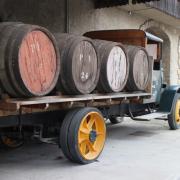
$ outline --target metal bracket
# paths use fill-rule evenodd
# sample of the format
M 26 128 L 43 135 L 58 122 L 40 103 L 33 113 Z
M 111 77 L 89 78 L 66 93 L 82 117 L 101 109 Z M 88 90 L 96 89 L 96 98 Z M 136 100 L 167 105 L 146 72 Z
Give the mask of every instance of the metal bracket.
M 42 125 L 40 126 L 34 127 L 34 131 L 33 138 L 34 138 L 44 143 L 57 145 L 58 143 L 58 137 L 44 138 L 43 137 L 43 126 Z

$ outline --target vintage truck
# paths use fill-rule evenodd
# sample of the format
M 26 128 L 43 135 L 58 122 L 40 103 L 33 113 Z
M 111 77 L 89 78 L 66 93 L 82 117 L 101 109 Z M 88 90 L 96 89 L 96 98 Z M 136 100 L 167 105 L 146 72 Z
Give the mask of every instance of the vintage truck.
M 169 123 L 170 129 L 174 130 L 180 128 L 180 86 L 169 86 L 163 83 L 162 60 L 162 46 L 163 40 L 147 32 L 140 30 L 111 30 L 106 31 L 97 31 L 85 33 L 85 36 L 96 39 L 118 42 L 129 45 L 140 46 L 145 48 L 151 57 L 152 61 L 149 71 L 151 79 L 145 91 L 109 93 L 104 94 L 96 93 L 85 95 L 56 95 L 33 98 L 11 98 L 3 97 L 0 102 L 0 127 L 1 141 L 6 147 L 13 148 L 21 146 L 24 141 L 26 132 L 30 132 L 33 137 L 38 139 L 43 142 L 58 144 L 67 158 L 74 162 L 84 164 L 90 163 L 96 160 L 102 152 L 106 138 L 106 128 L 105 119 L 109 119 L 113 124 L 120 123 L 124 117 L 129 117 L 133 120 L 140 121 L 148 121 L 152 119 L 165 120 Z

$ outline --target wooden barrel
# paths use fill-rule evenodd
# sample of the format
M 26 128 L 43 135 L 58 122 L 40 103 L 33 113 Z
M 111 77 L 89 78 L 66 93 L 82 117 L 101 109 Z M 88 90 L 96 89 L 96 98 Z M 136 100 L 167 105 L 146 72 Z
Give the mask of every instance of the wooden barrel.
M 98 53 L 101 64 L 100 76 L 97 88 L 100 92 L 108 93 L 115 92 L 119 92 L 123 90 L 127 82 L 129 71 L 129 63 L 128 56 L 123 45 L 120 43 L 111 42 L 109 41 L 96 40 L 95 39 L 94 44 Z
M 58 43 L 61 56 L 61 65 L 62 69 L 58 84 L 57 85 L 57 90 L 62 90 L 63 88 L 64 93 L 69 94 L 88 94 L 92 92 L 95 88 L 97 84 L 99 78 L 100 64 L 98 60 L 96 51 L 92 42 L 89 38 L 82 37 L 69 34 L 55 34 L 55 37 Z
M 130 70 L 128 79 L 127 84 L 127 89 L 130 91 L 140 91 L 138 90 L 144 91 L 148 85 L 148 84 L 150 77 L 150 70 L 151 68 L 149 67 L 150 65 L 149 57 L 147 52 L 143 47 L 133 46 L 126 46 L 126 49 L 128 53 L 130 65 Z
M 9 22 L 0 24 L 0 79 L 2 88 L 4 92 L 14 97 L 23 97 L 42 96 L 48 94 L 55 87 L 60 71 L 60 57 L 56 42 L 53 36 L 47 29 L 37 26 L 20 23 L 7 23 Z

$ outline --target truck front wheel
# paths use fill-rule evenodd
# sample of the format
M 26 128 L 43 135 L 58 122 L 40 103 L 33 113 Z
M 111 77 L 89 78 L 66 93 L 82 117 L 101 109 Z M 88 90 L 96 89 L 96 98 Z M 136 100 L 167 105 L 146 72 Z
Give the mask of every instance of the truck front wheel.
M 172 109 L 171 113 L 168 117 L 168 122 L 171 130 L 175 130 L 180 128 L 180 95 L 177 95 L 174 100 Z

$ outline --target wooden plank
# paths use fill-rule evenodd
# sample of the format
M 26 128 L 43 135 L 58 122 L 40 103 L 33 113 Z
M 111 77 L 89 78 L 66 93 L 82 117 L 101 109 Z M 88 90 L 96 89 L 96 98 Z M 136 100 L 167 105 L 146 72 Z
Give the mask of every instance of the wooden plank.
M 120 42 L 124 44 L 140 46 L 145 47 L 146 43 L 146 36 L 145 32 L 141 30 L 131 29 L 128 29 L 124 30 L 110 30 L 94 31 L 88 32 L 84 35 L 86 36 L 95 39 L 107 40 L 116 42 Z
M 70 102 L 84 102 L 94 100 L 100 100 L 115 99 L 122 98 L 122 99 L 126 98 L 141 97 L 151 96 L 151 94 L 150 93 L 138 92 L 128 93 L 123 92 L 119 93 L 112 93 L 104 95 L 102 94 L 93 94 L 85 95 L 67 96 L 49 96 L 33 98 L 25 99 L 7 99 L 6 102 L 8 104 L 16 104 L 20 106 L 30 105 L 45 104 L 61 103 Z
M 95 107 L 101 107 L 106 106 L 117 105 L 123 102 L 129 103 L 131 102 L 142 103 L 143 98 L 148 98 L 152 95 L 149 93 L 138 92 L 135 92 L 131 93 L 115 93 L 103 95 L 104 94 L 77 95 L 79 96 L 51 96 L 35 98 L 23 99 L 8 99 L 0 101 L 0 117 L 12 115 L 17 115 L 20 113 L 20 109 L 22 114 L 29 114 L 39 112 L 45 112 L 59 110 L 68 109 L 76 107 L 86 107 L 90 106 Z
M 8 103 L 4 101 L 0 101 L 0 110 L 3 111 L 4 109 L 4 111 L 8 110 L 9 111 L 13 111 L 19 109 L 19 107 L 17 103 Z

